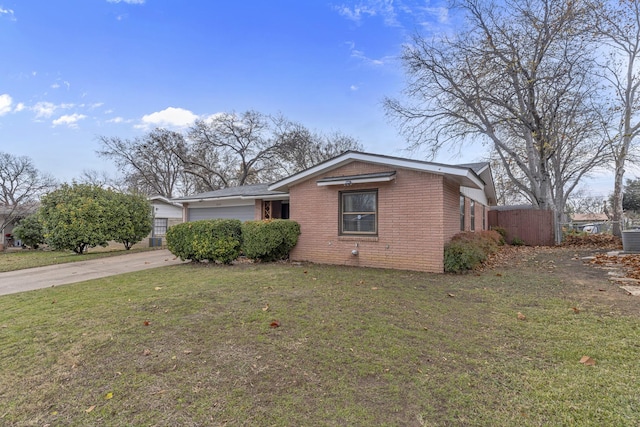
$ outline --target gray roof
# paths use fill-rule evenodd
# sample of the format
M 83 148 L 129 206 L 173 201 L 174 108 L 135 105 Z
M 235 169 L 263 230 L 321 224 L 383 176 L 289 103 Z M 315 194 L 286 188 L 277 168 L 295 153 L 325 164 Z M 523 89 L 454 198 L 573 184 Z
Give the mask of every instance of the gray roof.
M 490 164 L 487 162 L 477 162 L 475 163 L 459 164 L 456 166 L 462 167 L 469 168 L 473 170 L 476 174 L 478 174 Z
M 245 198 L 271 196 L 275 196 L 282 195 L 286 197 L 287 193 L 276 191 L 272 191 L 268 190 L 269 184 L 254 184 L 250 185 L 246 185 L 221 189 L 173 199 L 171 200 L 178 202 L 187 200 L 202 199 L 234 198 L 232 197 Z

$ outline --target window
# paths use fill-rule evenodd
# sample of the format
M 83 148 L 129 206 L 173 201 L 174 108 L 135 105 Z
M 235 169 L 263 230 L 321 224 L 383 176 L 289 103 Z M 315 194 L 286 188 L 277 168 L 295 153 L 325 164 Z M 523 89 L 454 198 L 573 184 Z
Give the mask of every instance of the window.
M 167 230 L 168 226 L 168 219 L 166 218 L 154 218 L 154 226 L 153 235 L 156 236 L 161 236 L 166 235 Z
M 362 234 L 373 235 L 377 234 L 377 190 L 367 191 L 340 192 L 340 234 Z
M 470 229 L 471 231 L 475 231 L 475 202 L 476 201 L 472 200 L 470 202 Z
M 482 209 L 482 230 L 486 230 L 486 208 L 483 204 Z
M 460 230 L 463 231 L 465 230 L 465 198 L 464 196 L 460 196 Z

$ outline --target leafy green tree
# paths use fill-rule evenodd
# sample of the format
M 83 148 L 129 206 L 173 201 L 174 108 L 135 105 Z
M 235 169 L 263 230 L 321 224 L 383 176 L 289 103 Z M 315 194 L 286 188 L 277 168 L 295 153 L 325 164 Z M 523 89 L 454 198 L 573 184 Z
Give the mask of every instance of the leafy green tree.
M 152 226 L 152 209 L 148 200 L 143 196 L 118 193 L 113 193 L 113 211 L 115 224 L 113 240 L 124 244 L 125 249 L 129 250 L 135 243 L 139 242 L 151 232 Z
M 640 211 L 640 179 L 636 178 L 635 180 L 627 179 L 623 194 L 622 203 L 624 211 L 632 211 L 636 212 Z
M 98 246 L 106 246 L 108 241 L 113 239 L 117 225 L 114 219 L 114 192 L 92 185 L 75 183 L 71 185 L 65 184 L 58 189 L 42 197 L 40 215 L 45 232 L 44 236 L 51 247 L 55 249 L 69 249 L 78 254 L 84 253 L 88 248 Z
M 44 230 L 38 214 L 32 214 L 22 219 L 17 226 L 13 229 L 13 233 L 22 241 L 24 245 L 36 249 L 45 242 L 44 234 Z

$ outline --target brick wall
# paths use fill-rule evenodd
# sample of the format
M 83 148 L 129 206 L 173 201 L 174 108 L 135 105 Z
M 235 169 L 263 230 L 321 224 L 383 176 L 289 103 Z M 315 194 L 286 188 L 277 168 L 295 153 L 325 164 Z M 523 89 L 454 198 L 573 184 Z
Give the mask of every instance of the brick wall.
M 340 185 L 318 187 L 316 181 L 324 177 L 362 174 L 395 170 L 388 167 L 360 162 L 354 162 L 340 168 L 290 187 L 290 217 L 301 225 L 301 233 L 298 243 L 291 254 L 291 259 L 321 263 L 401 269 L 435 272 L 443 272 L 443 243 L 459 230 L 459 187 L 455 183 L 446 181 L 439 175 L 400 169 L 396 169 L 396 180 L 389 182 L 360 184 L 344 187 Z M 339 236 L 339 191 L 363 190 L 378 189 L 378 233 L 377 237 L 361 236 Z M 358 250 L 359 256 L 351 255 L 354 249 Z

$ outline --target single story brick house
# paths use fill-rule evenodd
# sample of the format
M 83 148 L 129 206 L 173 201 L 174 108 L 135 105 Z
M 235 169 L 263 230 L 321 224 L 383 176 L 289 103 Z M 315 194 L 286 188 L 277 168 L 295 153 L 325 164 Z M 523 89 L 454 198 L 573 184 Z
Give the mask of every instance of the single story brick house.
M 352 151 L 348 151 L 334 158 L 274 183 L 231 188 L 173 200 L 183 204 L 183 217 L 185 221 L 208 218 L 236 218 L 243 219 L 290 218 L 300 224 L 301 234 L 298 243 L 290 255 L 291 260 L 346 265 L 402 269 L 431 272 L 443 272 L 443 248 L 451 237 L 462 230 L 477 231 L 487 229 L 487 208 L 496 204 L 496 195 L 489 163 L 478 163 L 463 165 L 451 165 Z

